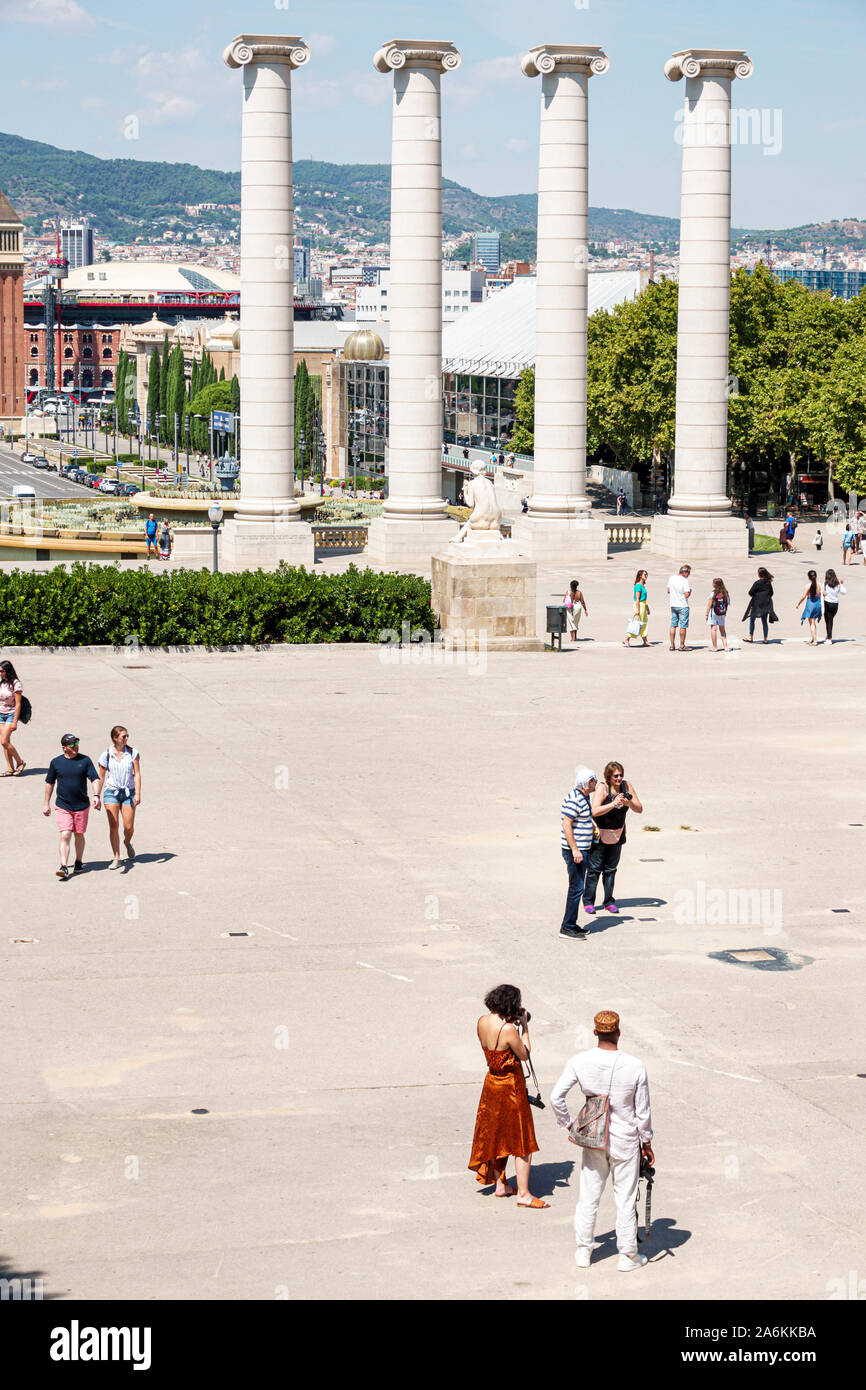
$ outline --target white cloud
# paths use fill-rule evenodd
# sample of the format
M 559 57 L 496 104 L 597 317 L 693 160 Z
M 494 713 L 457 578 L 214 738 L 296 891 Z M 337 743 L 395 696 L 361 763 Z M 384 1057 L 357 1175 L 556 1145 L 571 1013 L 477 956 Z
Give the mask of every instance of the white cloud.
M 508 152 L 516 154 L 523 153 L 529 149 L 529 143 L 527 140 L 518 138 L 511 138 L 504 143 L 504 149 Z
M 325 56 L 330 53 L 336 45 L 336 40 L 333 35 L 317 33 L 311 33 L 306 41 L 311 51 L 311 62 L 319 55 Z
M 80 104 L 82 109 L 87 110 L 95 110 L 103 107 L 104 103 L 102 99 L 96 96 L 88 96 L 83 99 Z
M 367 73 L 352 84 L 351 90 L 354 96 L 367 105 L 374 106 L 380 105 L 391 98 L 393 84 L 388 82 L 386 76 L 372 73 Z
M 334 80 L 312 80 L 314 74 L 310 73 L 304 84 L 304 100 L 307 105 L 317 108 L 330 107 L 336 106 L 340 101 L 343 89 L 342 84 Z
M 190 45 L 180 51 L 165 51 L 147 50 L 141 54 L 135 64 L 133 71 L 136 78 L 143 81 L 148 81 L 153 78 L 165 79 L 172 73 L 204 70 L 207 65 L 203 55 L 197 47 Z
M 477 147 L 473 144 L 467 144 L 461 148 L 461 157 L 465 159 L 478 159 L 478 152 Z
M 68 28 L 72 27 L 89 28 L 95 24 L 93 17 L 73 0 L 24 0 L 24 3 L 4 3 L 0 9 L 4 17 L 17 20 L 21 22 L 45 25 L 53 28 L 60 27 Z
M 193 100 L 164 92 L 153 92 L 151 96 L 151 105 L 143 112 L 142 123 L 161 125 L 177 124 L 194 116 L 199 111 L 199 104 Z

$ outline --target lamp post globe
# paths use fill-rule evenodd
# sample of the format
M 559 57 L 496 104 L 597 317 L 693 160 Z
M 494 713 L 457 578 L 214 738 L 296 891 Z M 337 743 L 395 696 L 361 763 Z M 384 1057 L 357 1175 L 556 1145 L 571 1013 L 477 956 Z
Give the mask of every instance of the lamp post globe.
M 213 556 L 212 569 L 213 573 L 218 573 L 218 541 L 219 529 L 223 519 L 223 509 L 218 500 L 215 500 L 209 504 L 207 515 L 212 527 L 213 535 Z

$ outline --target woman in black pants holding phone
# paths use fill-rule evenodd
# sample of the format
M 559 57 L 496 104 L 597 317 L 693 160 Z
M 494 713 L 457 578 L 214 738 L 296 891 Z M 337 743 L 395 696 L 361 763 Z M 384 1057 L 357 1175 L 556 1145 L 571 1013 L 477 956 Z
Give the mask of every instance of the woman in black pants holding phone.
M 763 643 L 768 644 L 768 622 L 773 610 L 773 577 L 766 568 L 760 566 L 757 572 L 758 577 L 749 590 L 749 604 L 742 620 L 749 620 L 749 636 L 742 640 L 750 643 L 754 641 L 753 636 L 756 622 L 760 619 L 763 630 Z
M 632 785 L 625 781 L 623 765 L 612 760 L 605 766 L 602 781 L 598 783 L 592 795 L 591 808 L 598 838 L 594 842 L 590 851 L 583 893 L 583 903 L 586 914 L 595 914 L 595 895 L 599 877 L 603 879 L 603 908 L 613 914 L 619 913 L 614 897 L 614 885 L 622 848 L 626 839 L 625 821 L 630 809 L 641 815 L 643 807 Z

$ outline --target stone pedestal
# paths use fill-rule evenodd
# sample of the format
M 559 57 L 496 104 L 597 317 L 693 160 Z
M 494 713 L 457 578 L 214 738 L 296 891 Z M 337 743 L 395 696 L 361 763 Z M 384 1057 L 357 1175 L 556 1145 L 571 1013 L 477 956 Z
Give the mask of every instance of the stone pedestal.
M 458 649 L 497 651 L 543 651 L 545 642 L 536 636 L 536 563 L 518 554 L 513 542 L 504 541 L 494 546 L 453 546 L 432 556 L 432 584 L 431 605 L 437 616 L 444 640 Z
M 683 564 L 709 560 L 741 560 L 749 555 L 748 530 L 744 521 L 731 515 L 705 516 L 674 516 L 669 513 L 653 517 L 651 548 L 653 553 L 666 556 Z
M 312 570 L 314 566 L 315 546 L 312 528 L 308 523 L 297 521 L 255 523 L 234 520 L 225 522 L 220 543 L 220 567 L 229 570 L 257 569 L 274 570 L 282 560 L 288 565 Z
M 607 539 L 604 522 L 590 513 L 579 513 L 568 519 L 550 520 L 533 516 L 531 512 L 527 515 L 522 515 L 513 522 L 512 535 L 515 543 L 522 554 L 530 556 L 543 565 L 572 567 L 581 564 L 606 562 L 607 556 Z
M 370 568 L 429 575 L 432 554 L 446 545 L 459 529 L 458 523 L 452 518 L 425 520 L 398 520 L 382 516 L 375 518 L 369 524 L 365 559 Z

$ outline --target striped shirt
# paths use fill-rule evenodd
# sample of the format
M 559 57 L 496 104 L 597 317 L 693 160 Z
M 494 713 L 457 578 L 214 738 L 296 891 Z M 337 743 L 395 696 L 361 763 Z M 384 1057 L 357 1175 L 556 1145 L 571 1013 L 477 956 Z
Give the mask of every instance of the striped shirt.
M 594 829 L 590 801 L 583 791 L 575 787 L 564 798 L 561 810 L 561 819 L 566 817 L 572 820 L 574 840 L 578 850 L 585 851 L 593 845 Z M 565 835 L 565 831 L 561 828 L 561 849 L 569 851 L 570 847 Z

